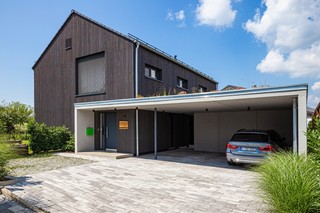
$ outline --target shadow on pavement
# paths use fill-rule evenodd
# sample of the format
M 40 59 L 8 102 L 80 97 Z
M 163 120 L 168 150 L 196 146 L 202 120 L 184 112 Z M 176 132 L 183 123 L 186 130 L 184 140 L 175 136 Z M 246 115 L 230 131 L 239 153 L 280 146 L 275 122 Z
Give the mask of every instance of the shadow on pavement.
M 214 167 L 218 167 L 228 169 L 249 170 L 250 166 L 242 164 L 238 165 L 228 165 L 226 158 L 224 153 L 216 153 L 208 152 L 194 151 L 193 149 L 187 148 L 179 148 L 181 149 L 170 150 L 168 151 L 158 152 L 157 160 L 163 161 L 167 161 L 171 162 L 191 164 L 196 165 Z M 147 155 L 143 155 L 139 156 L 139 158 L 148 159 L 154 159 L 154 154 L 145 154 Z

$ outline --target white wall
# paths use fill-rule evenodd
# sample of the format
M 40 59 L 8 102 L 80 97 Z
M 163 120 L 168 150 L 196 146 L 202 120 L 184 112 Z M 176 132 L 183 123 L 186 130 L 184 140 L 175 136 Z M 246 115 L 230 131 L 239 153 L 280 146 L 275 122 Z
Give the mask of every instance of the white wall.
M 75 135 L 76 143 L 75 141 L 76 148 L 75 152 L 88 151 L 93 151 L 94 149 L 94 136 L 87 136 L 86 133 L 86 128 L 89 127 L 94 127 L 94 112 L 91 110 L 76 110 L 75 113 Z
M 225 152 L 226 143 L 230 140 L 233 134 L 240 129 L 274 129 L 279 132 L 282 137 L 286 137 L 288 142 L 292 145 L 292 110 L 272 110 L 268 111 L 249 111 L 227 112 L 217 112 L 195 113 L 194 116 L 194 140 L 195 150 L 200 151 L 221 152 Z

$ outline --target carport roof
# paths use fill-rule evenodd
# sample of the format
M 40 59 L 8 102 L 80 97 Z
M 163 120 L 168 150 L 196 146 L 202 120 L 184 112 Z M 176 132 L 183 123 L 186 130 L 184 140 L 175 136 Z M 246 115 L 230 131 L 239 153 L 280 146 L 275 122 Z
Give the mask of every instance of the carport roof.
M 75 103 L 74 105 L 76 110 L 92 110 L 101 111 L 118 109 L 116 110 L 129 109 L 154 110 L 156 107 L 158 111 L 181 113 L 203 112 L 207 110 L 210 111 L 241 111 L 246 110 L 287 109 L 292 108 L 292 98 L 298 97 L 299 94 L 303 94 L 307 95 L 308 85 L 306 84 L 298 84 L 300 85 L 295 85 L 279 87 L 257 88 L 238 90 L 212 92 L 165 96 L 137 98 L 111 100 L 91 102 Z

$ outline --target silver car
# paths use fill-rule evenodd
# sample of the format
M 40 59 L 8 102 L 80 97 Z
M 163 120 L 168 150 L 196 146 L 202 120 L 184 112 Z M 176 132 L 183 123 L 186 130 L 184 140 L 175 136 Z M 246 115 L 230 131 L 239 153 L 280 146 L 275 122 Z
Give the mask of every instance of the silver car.
M 260 162 L 265 158 L 272 152 L 279 148 L 285 139 L 280 137 L 280 135 L 276 131 L 272 130 L 240 130 L 234 134 L 231 140 L 227 143 L 226 150 L 226 157 L 229 165 L 233 165 L 239 163 L 245 163 L 256 164 Z

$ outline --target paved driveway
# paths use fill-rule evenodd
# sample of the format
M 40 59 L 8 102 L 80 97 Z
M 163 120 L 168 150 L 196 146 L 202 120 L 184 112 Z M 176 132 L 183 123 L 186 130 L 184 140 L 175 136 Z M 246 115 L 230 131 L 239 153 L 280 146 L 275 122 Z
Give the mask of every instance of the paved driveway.
M 8 188 L 15 194 L 36 206 L 51 212 L 255 212 L 264 211 L 265 206 L 259 198 L 253 182 L 256 178 L 256 174 L 243 168 L 227 166 L 223 156 L 212 154 L 178 150 L 160 153 L 158 161 L 152 160 L 153 155 L 146 155 L 139 158 L 129 158 L 118 160 L 110 158 L 96 157 L 97 162 L 89 164 L 41 173 L 27 176 L 23 182 Z

